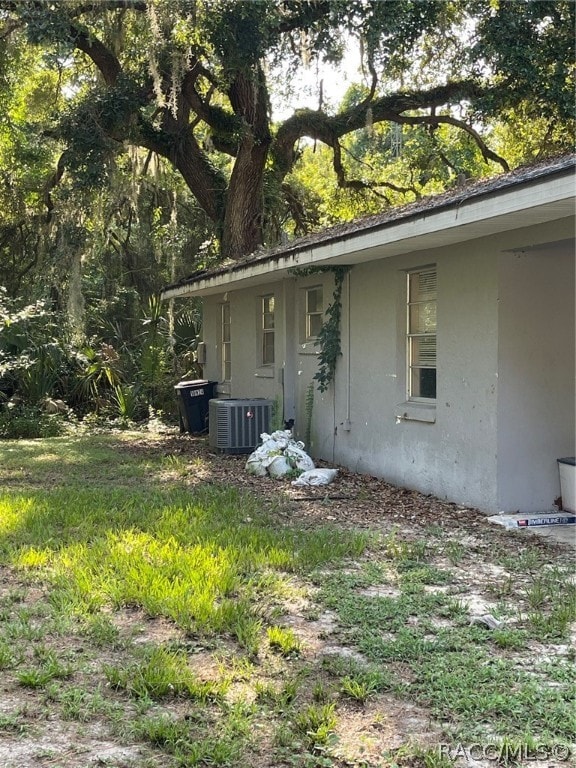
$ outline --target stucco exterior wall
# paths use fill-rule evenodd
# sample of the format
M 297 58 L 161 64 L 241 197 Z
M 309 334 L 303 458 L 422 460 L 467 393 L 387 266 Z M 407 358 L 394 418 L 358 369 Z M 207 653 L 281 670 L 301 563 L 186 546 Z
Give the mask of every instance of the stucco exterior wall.
M 296 408 L 295 436 L 306 443 L 306 449 L 311 455 L 326 456 L 334 429 L 332 418 L 327 410 L 328 399 L 318 391 L 317 382 L 313 379 L 318 367 L 318 348 L 313 341 L 306 341 L 304 332 L 305 298 L 306 290 L 310 288 L 322 287 L 323 293 L 324 311 L 331 302 L 334 282 L 331 273 L 320 273 L 296 280 L 294 292 L 294 308 L 292 328 L 292 336 L 295 343 L 295 359 L 296 373 L 294 381 Z M 311 412 L 309 406 L 309 391 L 313 391 L 313 400 Z
M 206 345 L 206 363 L 203 369 L 204 377 L 218 382 L 218 396 L 230 396 L 236 398 L 266 398 L 281 401 L 283 394 L 283 373 L 286 363 L 286 300 L 285 291 L 289 290 L 288 281 L 267 284 L 263 286 L 206 297 L 203 303 L 203 334 Z M 260 298 L 269 295 L 275 295 L 275 365 L 262 366 L 260 356 L 261 337 L 259 332 L 260 310 Z M 230 303 L 231 333 L 231 364 L 232 374 L 229 382 L 222 381 L 221 358 L 221 306 L 226 301 Z
M 395 484 L 491 512 L 548 510 L 559 491 L 556 458 L 574 454 L 574 258 L 572 221 L 563 220 L 428 250 L 356 264 L 346 277 L 343 290 L 342 351 L 335 382 L 326 393 L 319 393 L 313 377 L 317 369 L 317 347 L 302 337 L 306 287 L 323 286 L 325 310 L 332 299 L 333 279 L 331 272 L 291 278 L 204 298 L 204 337 L 208 348 L 204 376 L 220 381 L 220 305 L 226 298 L 231 304 L 232 378 L 219 386 L 220 396 L 279 398 L 285 418 L 296 418 L 295 432 L 299 440 L 311 436 L 307 448 L 313 456 L 384 478 Z M 406 272 L 433 264 L 437 271 L 437 399 L 435 407 L 406 403 Z M 274 292 L 276 305 L 275 365 L 265 372 L 258 363 L 258 298 Z M 545 245 L 563 238 L 572 238 L 572 246 Z M 306 406 L 311 384 L 314 390 L 312 411 Z
M 216 381 L 221 380 L 219 361 L 219 310 L 223 297 L 220 296 L 205 297 L 202 301 L 202 336 L 205 347 L 206 362 L 202 365 L 202 374 L 205 379 Z
M 499 297 L 499 325 L 498 482 L 498 506 L 506 510 L 537 511 L 550 510 L 560 493 L 557 459 L 575 455 L 575 264 L 574 241 L 545 246 L 536 249 L 502 254 L 499 259 L 500 288 Z M 571 233 L 569 228 L 555 228 L 555 237 Z
M 496 499 L 497 319 L 497 258 L 478 241 L 463 248 L 436 250 L 356 266 L 349 274 L 350 289 L 344 288 L 343 349 L 335 385 L 324 395 L 315 394 L 314 448 L 317 455 L 359 471 L 381 476 L 395 484 L 476 506 L 494 507 Z M 436 409 L 407 404 L 406 400 L 406 270 L 436 264 L 438 280 L 438 392 Z M 310 376 L 302 377 L 302 384 L 308 384 Z M 348 382 L 348 354 L 351 378 Z

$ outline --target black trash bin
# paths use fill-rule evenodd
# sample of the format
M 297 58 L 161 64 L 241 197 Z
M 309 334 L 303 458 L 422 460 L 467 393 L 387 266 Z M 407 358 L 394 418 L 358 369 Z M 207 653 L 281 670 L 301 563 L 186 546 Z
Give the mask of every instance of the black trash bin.
M 180 432 L 186 431 L 195 434 L 207 433 L 208 427 L 209 400 L 215 397 L 215 390 L 217 382 L 205 380 L 192 380 L 190 381 L 181 381 L 174 387 L 177 394 L 180 420 Z

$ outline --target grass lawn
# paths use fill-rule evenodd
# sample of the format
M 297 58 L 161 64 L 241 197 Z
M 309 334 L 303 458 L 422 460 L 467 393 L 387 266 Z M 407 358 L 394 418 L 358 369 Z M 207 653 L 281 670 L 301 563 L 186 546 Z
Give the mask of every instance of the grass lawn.
M 540 540 L 469 524 L 465 515 L 450 523 L 450 506 L 435 501 L 439 521 L 407 515 L 401 490 L 367 498 L 359 478 L 345 516 L 324 497 L 307 503 L 313 514 L 305 516 L 283 482 L 246 489 L 241 461 L 210 455 L 204 440 L 123 433 L 0 443 L 0 764 L 6 768 L 110 766 L 129 767 L 245 766 L 249 768 L 418 766 L 445 768 L 454 765 L 564 765 L 575 740 L 575 659 L 576 586 L 569 552 Z M 354 515 L 354 500 L 372 505 L 373 515 Z M 490 629 L 477 617 L 489 613 L 501 623 Z M 411 512 L 432 502 L 412 494 Z

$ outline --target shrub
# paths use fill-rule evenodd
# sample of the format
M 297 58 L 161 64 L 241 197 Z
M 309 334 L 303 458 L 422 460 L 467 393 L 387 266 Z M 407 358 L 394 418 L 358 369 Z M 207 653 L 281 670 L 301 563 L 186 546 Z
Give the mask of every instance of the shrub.
M 70 424 L 67 418 L 61 414 L 48 414 L 37 406 L 20 405 L 12 408 L 6 407 L 0 410 L 0 439 L 32 439 L 58 436 L 64 434 L 69 428 Z

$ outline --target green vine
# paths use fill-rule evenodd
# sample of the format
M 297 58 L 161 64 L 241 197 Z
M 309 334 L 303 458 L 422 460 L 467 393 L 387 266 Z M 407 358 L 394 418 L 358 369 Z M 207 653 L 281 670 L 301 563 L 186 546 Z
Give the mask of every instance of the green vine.
M 270 432 L 283 429 L 283 410 L 281 397 L 277 395 L 272 403 L 271 409 L 270 426 Z
M 326 317 L 315 343 L 320 349 L 318 357 L 318 369 L 313 378 L 318 382 L 317 387 L 320 392 L 325 392 L 334 379 L 338 357 L 341 356 L 341 332 L 342 292 L 344 279 L 351 267 L 347 266 L 336 266 L 334 267 L 314 267 L 302 269 L 294 269 L 290 271 L 297 276 L 306 276 L 317 273 L 331 271 L 334 275 L 335 283 L 332 302 L 326 310 Z

